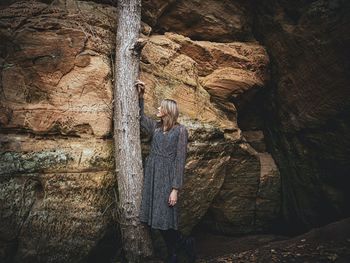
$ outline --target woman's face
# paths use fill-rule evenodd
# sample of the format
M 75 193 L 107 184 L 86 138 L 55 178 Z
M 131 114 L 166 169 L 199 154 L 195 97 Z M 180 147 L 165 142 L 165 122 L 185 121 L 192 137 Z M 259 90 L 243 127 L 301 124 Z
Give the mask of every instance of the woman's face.
M 166 115 L 162 110 L 161 106 L 160 106 L 156 109 L 158 109 L 158 111 L 156 115 L 156 116 L 161 118 Z

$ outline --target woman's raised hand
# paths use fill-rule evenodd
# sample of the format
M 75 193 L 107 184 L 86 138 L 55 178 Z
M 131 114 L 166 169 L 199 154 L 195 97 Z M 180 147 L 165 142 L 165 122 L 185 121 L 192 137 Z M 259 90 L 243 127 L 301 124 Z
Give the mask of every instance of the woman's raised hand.
M 138 78 L 135 83 L 135 87 L 136 87 L 140 98 L 143 97 L 145 90 L 145 83 L 141 81 Z

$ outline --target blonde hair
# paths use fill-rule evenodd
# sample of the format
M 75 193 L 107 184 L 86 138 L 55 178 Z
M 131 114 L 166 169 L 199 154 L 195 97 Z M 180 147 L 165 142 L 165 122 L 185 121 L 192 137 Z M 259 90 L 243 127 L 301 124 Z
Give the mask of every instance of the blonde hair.
M 164 115 L 166 116 L 162 117 L 161 123 L 161 127 L 166 131 L 170 130 L 171 128 L 177 124 L 177 119 L 179 115 L 179 112 L 177 104 L 175 100 L 169 99 L 163 99 L 160 106 L 162 112 L 166 114 Z

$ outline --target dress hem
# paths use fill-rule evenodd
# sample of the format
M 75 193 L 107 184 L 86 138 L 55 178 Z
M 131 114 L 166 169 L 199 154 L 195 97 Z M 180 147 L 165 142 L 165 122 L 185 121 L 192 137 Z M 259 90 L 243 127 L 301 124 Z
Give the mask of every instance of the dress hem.
M 158 226 L 152 226 L 152 225 L 147 222 L 149 221 L 144 221 L 140 220 L 140 222 L 145 223 L 149 226 L 154 229 L 163 230 L 173 229 L 178 230 L 178 227 L 170 227 L 166 228 Z

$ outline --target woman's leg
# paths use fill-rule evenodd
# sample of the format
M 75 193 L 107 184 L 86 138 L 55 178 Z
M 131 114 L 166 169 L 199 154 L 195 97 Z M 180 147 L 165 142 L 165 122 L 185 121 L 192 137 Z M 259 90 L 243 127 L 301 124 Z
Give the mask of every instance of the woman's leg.
M 189 259 L 189 261 L 190 263 L 194 263 L 195 262 L 197 257 L 196 246 L 196 242 L 194 237 L 193 236 L 189 236 L 181 240 L 181 246 L 184 247 L 184 248 Z
M 176 254 L 176 250 L 180 240 L 182 236 L 181 232 L 178 230 L 172 229 L 168 229 L 166 230 L 160 230 L 160 231 L 165 242 L 167 247 L 169 256 Z
M 179 246 L 181 237 L 181 233 L 178 230 L 170 228 L 171 229 L 164 230 L 160 230 L 160 232 L 162 235 L 166 245 L 168 252 L 168 254 L 169 262 L 173 263 L 177 263 L 178 261 L 177 250 Z
M 196 256 L 195 239 L 193 236 L 185 236 L 178 230 L 173 229 L 169 229 L 167 230 L 160 230 L 162 235 L 164 239 L 168 250 L 168 254 L 170 258 L 171 258 L 175 256 L 179 248 L 184 249 L 189 258 L 189 262 L 193 263 L 196 259 L 197 255 Z M 177 262 L 176 259 L 172 259 L 174 260 L 169 262 Z

